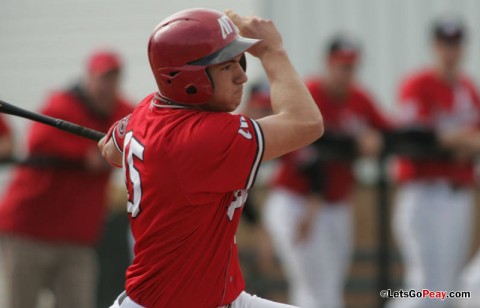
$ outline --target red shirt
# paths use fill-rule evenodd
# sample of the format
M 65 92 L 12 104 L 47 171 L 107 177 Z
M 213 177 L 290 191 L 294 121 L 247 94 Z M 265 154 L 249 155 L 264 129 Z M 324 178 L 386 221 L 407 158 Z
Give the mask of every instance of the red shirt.
M 111 170 L 93 172 L 80 167 L 71 169 L 63 168 L 20 166 L 14 171 L 13 178 L 5 193 L 4 197 L 0 204 L 0 232 L 19 235 L 50 242 L 63 242 L 88 245 L 92 245 L 98 240 L 104 219 L 106 190 Z M 29 156 L 46 156 L 69 161 L 73 163 L 82 164 L 88 152 L 96 150 L 96 143 L 81 137 L 70 134 L 49 126 L 34 122 L 32 126 L 28 140 Z M 107 118 L 100 117 L 88 109 L 84 102 L 70 92 L 60 92 L 52 95 L 41 113 L 54 117 L 60 118 L 101 131 L 106 131 L 115 121 L 129 113 L 133 109 L 121 99 L 114 113 Z
M 447 83 L 438 78 L 433 70 L 425 70 L 411 76 L 401 85 L 399 93 L 399 107 L 398 115 L 402 125 L 419 124 L 428 126 L 438 132 L 445 132 L 479 127 L 480 121 L 480 99 L 471 80 L 465 76 L 461 76 L 457 83 L 453 85 Z M 442 160 L 415 161 L 403 158 L 398 160 L 396 167 L 396 177 L 401 182 L 417 179 L 446 179 L 458 185 L 471 185 L 474 180 L 474 171 L 472 162 L 461 163 Z
M 0 136 L 10 136 L 11 134 L 11 132 L 9 126 L 6 121 L 4 116 L 2 115 L 0 115 Z
M 206 112 L 193 109 L 162 105 L 151 94 L 137 107 L 129 119 L 120 122 L 113 133 L 117 146 L 124 151 L 124 169 L 129 197 L 128 209 L 135 243 L 133 264 L 127 270 L 126 290 L 129 296 L 140 305 L 147 307 L 203 307 L 210 308 L 231 303 L 244 290 L 245 286 L 239 263 L 235 235 L 244 203 L 247 197 L 247 190 L 252 186 L 263 155 L 263 139 L 260 127 L 255 121 L 243 116 L 220 112 Z
M 311 94 L 322 113 L 326 131 L 330 131 L 350 135 L 353 137 L 360 135 L 367 127 L 372 127 L 385 130 L 391 126 L 387 120 L 375 106 L 376 105 L 370 96 L 363 89 L 356 85 L 352 86 L 347 97 L 343 100 L 337 100 L 329 95 L 324 88 L 320 80 L 316 79 L 310 79 L 306 84 Z M 354 178 L 351 163 L 339 161 L 332 161 L 325 165 L 325 191 L 323 196 L 325 200 L 332 202 L 343 201 L 349 196 L 354 182 Z M 298 168 L 298 161 L 302 159 L 302 155 L 301 150 L 286 155 L 281 161 L 280 169 L 274 181 L 274 186 L 286 188 L 303 195 L 309 194 L 310 186 L 307 179 Z

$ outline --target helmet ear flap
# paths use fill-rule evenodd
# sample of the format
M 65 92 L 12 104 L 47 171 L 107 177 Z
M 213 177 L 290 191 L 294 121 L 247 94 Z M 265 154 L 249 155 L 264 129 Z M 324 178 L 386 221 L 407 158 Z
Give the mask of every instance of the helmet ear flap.
M 156 72 L 156 79 L 160 94 L 168 100 L 179 104 L 194 105 L 207 103 L 213 92 L 212 84 L 205 67 L 188 66 L 190 67 L 178 68 L 165 68 L 161 69 Z
M 247 66 L 246 56 L 245 53 L 243 53 L 239 61 L 239 63 L 242 68 L 244 72 L 246 72 Z

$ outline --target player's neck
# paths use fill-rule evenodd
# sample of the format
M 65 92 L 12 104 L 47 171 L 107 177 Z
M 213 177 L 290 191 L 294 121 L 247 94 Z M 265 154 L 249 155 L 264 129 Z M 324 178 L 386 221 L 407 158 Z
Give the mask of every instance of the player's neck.
M 450 84 L 453 84 L 457 82 L 459 74 L 459 70 L 457 66 L 451 66 L 439 64 L 438 63 L 435 67 L 435 72 L 438 78 L 443 81 Z
M 349 87 L 344 85 L 341 85 L 337 83 L 330 78 L 326 77 L 328 78 L 325 78 L 323 83 L 325 91 L 326 91 L 327 95 L 337 100 L 341 100 L 345 99 L 348 95 L 349 91 Z

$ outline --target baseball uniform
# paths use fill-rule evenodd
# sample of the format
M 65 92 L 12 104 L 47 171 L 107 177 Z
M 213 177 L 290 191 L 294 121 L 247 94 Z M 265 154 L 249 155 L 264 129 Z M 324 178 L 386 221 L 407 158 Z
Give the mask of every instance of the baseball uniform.
M 405 289 L 456 290 L 458 275 L 466 260 L 471 242 L 473 204 L 472 185 L 474 181 L 473 161 L 458 162 L 448 159 L 415 160 L 400 158 L 397 163 L 395 173 L 397 179 L 400 184 L 396 200 L 396 206 L 393 219 L 393 230 L 405 267 Z M 476 130 L 480 123 L 479 113 L 480 101 L 472 82 L 467 76 L 460 76 L 456 84 L 450 84 L 440 79 L 433 70 L 426 69 L 407 78 L 400 87 L 398 116 L 402 125 L 422 125 L 430 128 L 439 133 L 444 133 L 471 128 Z M 450 305 L 448 301 L 413 299 L 404 299 L 391 302 L 392 307 L 443 307 Z
M 135 242 L 133 263 L 127 270 L 126 292 L 130 300 L 142 307 L 217 307 L 230 304 L 241 294 L 245 286 L 239 263 L 235 234 L 249 189 L 253 184 L 263 155 L 264 143 L 260 126 L 253 120 L 243 116 L 220 112 L 205 112 L 197 109 L 163 103 L 151 94 L 136 109 L 130 117 L 118 123 L 113 132 L 114 141 L 124 158 L 124 170 L 129 199 L 128 208 Z
M 0 136 L 7 136 L 11 135 L 11 131 L 10 128 L 5 119 L 4 116 L 0 116 Z
M 324 179 L 323 190 L 321 194 L 323 201 L 322 208 L 317 212 L 313 229 L 310 236 L 305 242 L 297 243 L 296 239 L 299 221 L 305 216 L 307 197 L 312 192 L 308 177 L 301 170 L 302 160 L 311 155 L 308 148 L 283 156 L 280 165 L 280 169 L 273 183 L 273 189 L 266 203 L 264 215 L 267 227 L 272 235 L 290 282 L 290 299 L 293 304 L 303 307 L 341 307 L 343 302 L 343 289 L 351 256 L 352 244 L 352 212 L 349 199 L 355 181 L 351 162 L 341 161 L 331 161 L 323 165 L 323 170 L 319 171 Z M 368 94 L 359 85 L 353 85 L 344 100 L 335 100 L 327 92 L 319 79 L 309 79 L 306 84 L 323 115 L 326 131 L 341 133 L 354 137 L 361 135 L 368 128 L 387 129 L 390 125 L 386 118 L 381 114 Z
M 39 123 L 33 123 L 28 138 L 28 154 L 30 158 L 42 163 L 31 166 L 20 166 L 15 169 L 10 183 L 0 204 L 0 226 L 4 270 L 7 280 L 7 294 L 11 301 L 11 307 L 34 307 L 39 290 L 46 286 L 46 281 L 51 279 L 59 307 L 91 307 L 95 302 L 96 259 L 93 247 L 99 238 L 106 212 L 106 191 L 111 169 L 94 172 L 85 167 L 84 160 L 89 151 L 96 151 L 96 145 L 88 140 Z M 101 131 L 106 131 L 115 121 L 129 113 L 133 109 L 123 100 L 119 98 L 114 112 L 108 116 L 96 113 L 83 98 L 79 86 L 68 90 L 57 92 L 50 96 L 42 112 L 46 115 L 60 118 Z

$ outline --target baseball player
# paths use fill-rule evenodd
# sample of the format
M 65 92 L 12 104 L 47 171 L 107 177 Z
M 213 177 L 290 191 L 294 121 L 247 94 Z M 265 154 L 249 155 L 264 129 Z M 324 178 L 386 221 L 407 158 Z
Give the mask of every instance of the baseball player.
M 12 155 L 13 151 L 13 141 L 11 129 L 4 116 L 0 116 L 0 159 L 7 158 L 8 158 Z
M 10 160 L 14 151 L 14 144 L 12 131 L 9 122 L 4 118 L 6 116 L 0 115 L 0 163 L 3 159 L 6 162 L 10 162 Z M 0 177 L 0 181 L 4 183 L 7 179 L 9 175 L 8 173 L 4 173 L 4 175 Z
M 473 208 L 472 186 L 474 182 L 473 156 L 478 138 L 471 138 L 479 132 L 480 118 L 480 101 L 471 79 L 461 72 L 460 66 L 465 38 L 465 28 L 461 20 L 452 16 L 444 16 L 435 21 L 432 33 L 432 43 L 435 54 L 435 62 L 433 66 L 416 73 L 405 80 L 400 87 L 398 116 L 403 126 L 420 125 L 434 130 L 442 147 L 451 151 L 451 156 L 432 157 L 427 160 L 400 158 L 396 170 L 399 186 L 393 221 L 393 230 L 405 267 L 404 289 L 447 291 L 457 290 L 459 273 L 467 258 L 471 243 Z M 447 307 L 451 303 L 447 300 L 443 301 L 423 299 L 399 299 L 390 303 L 392 307 Z
M 290 301 L 294 304 L 305 308 L 316 307 L 334 308 L 343 307 L 343 290 L 352 251 L 352 210 L 350 197 L 354 181 L 351 161 L 339 160 L 337 155 L 335 159 L 319 164 L 308 164 L 317 159 L 319 154 L 313 145 L 288 155 L 281 160 L 279 172 L 274 180 L 272 191 L 265 205 L 265 221 L 279 253 L 290 284 Z M 325 134 L 340 134 L 358 143 L 362 154 L 375 154 L 380 148 L 380 137 L 373 129 L 386 129 L 390 126 L 387 120 L 376 107 L 372 98 L 363 88 L 353 81 L 360 55 L 360 49 L 357 42 L 347 35 L 336 35 L 329 43 L 326 55 L 326 72 L 322 78 L 317 77 L 307 80 L 307 86 L 325 118 Z M 349 152 L 355 152 L 355 147 Z
M 5 281 L 6 308 L 29 308 L 36 307 L 40 291 L 48 288 L 55 295 L 55 307 L 81 308 L 94 307 L 96 301 L 97 259 L 94 247 L 100 237 L 106 212 L 106 196 L 111 170 L 93 144 L 88 140 L 39 123 L 33 123 L 28 138 L 28 165 L 17 166 L 0 204 L 0 236 L 2 271 Z M 119 89 L 122 64 L 117 53 L 102 50 L 93 53 L 88 59 L 85 77 L 71 88 L 57 91 L 50 96 L 42 111 L 46 115 L 61 118 L 102 131 L 107 131 L 111 125 L 134 110 L 120 95 Z
M 112 127 L 111 134 L 98 144 L 105 156 L 112 164 L 123 165 L 129 197 L 128 207 L 135 244 L 135 257 L 126 274 L 126 292 L 120 295 L 111 307 L 207 307 L 291 307 L 272 302 L 247 294 L 239 263 L 235 235 L 244 203 L 261 162 L 272 159 L 313 142 L 323 134 L 322 116 L 292 65 L 282 45 L 281 37 L 272 22 L 255 17 L 247 18 L 228 10 L 226 15 L 210 9 L 188 9 L 169 16 L 156 27 L 150 38 L 148 50 L 150 62 L 159 90 L 147 96 L 131 115 Z M 245 54 L 246 50 L 261 61 L 270 82 L 274 115 L 256 121 L 245 116 L 229 114 L 240 104 L 244 84 L 247 80 Z

